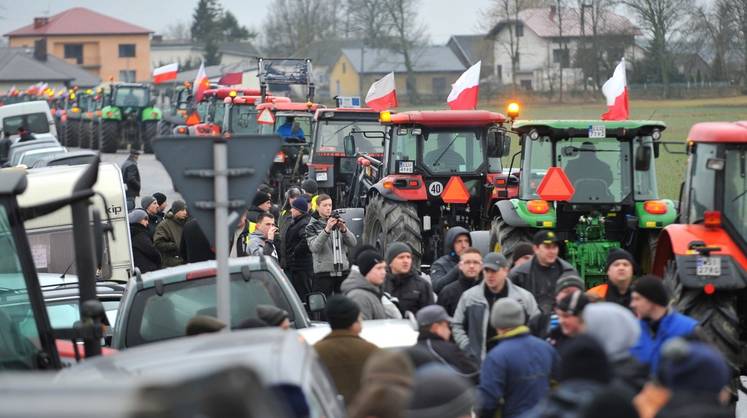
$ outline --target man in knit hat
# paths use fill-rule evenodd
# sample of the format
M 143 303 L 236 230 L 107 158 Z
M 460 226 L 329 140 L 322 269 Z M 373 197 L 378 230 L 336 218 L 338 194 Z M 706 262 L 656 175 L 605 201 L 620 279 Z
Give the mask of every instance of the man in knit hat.
M 159 207 L 156 199 L 152 196 L 144 196 L 141 200 L 141 207 L 148 215 L 149 224 L 148 227 L 148 232 L 152 240 L 153 239 L 157 225 L 161 220 L 158 216 L 158 211 Z
M 513 250 L 511 259 L 512 259 L 511 269 L 518 267 L 523 264 L 527 262 L 531 261 L 534 255 L 534 250 L 532 244 L 527 242 L 523 242 L 516 245 Z
M 530 318 L 529 325 L 533 335 L 543 339 L 549 339 L 551 332 L 555 331 L 557 338 L 558 332 L 562 333 L 560 329 L 559 316 L 555 309 L 550 312 L 542 312 L 534 317 Z M 569 295 L 577 291 L 583 292 L 585 288 L 584 282 L 575 271 L 564 272 L 555 284 L 555 306 Z
M 547 341 L 557 349 L 561 349 L 565 344 L 580 334 L 583 330 L 583 323 L 582 314 L 589 301 L 581 289 L 576 289 L 573 293 L 568 294 L 559 301 L 556 306 L 555 311 L 558 317 L 558 325 L 551 329 Z
M 494 304 L 491 314 L 491 324 L 496 330 L 499 342 L 487 355 L 482 365 L 479 389 L 478 417 L 495 417 L 510 418 L 519 416 L 528 411 L 548 394 L 550 389 L 550 379 L 556 372 L 559 360 L 558 354 L 550 344 L 530 334 L 529 329 L 525 324 L 525 310 L 519 302 L 510 298 L 502 298 Z
M 415 379 L 413 391 L 406 414 L 407 418 L 470 418 L 475 401 L 475 394 L 469 381 L 457 374 L 451 369 L 441 365 L 431 364 L 417 369 L 415 373 Z
M 148 220 L 148 214 L 143 210 L 138 208 L 131 211 L 128 215 L 128 220 L 130 228 L 130 235 L 134 266 L 140 269 L 141 273 L 157 270 L 161 268 L 161 256 L 147 232 Z
M 163 267 L 169 267 L 183 264 L 184 260 L 181 256 L 180 248 L 183 229 L 188 217 L 188 212 L 185 202 L 177 199 L 172 205 L 164 220 L 157 226 L 154 238 L 154 243 L 161 255 Z
M 359 269 L 351 269 L 351 272 L 341 285 L 341 291 L 358 305 L 363 320 L 378 319 L 387 319 L 387 315 L 381 299 L 383 292 L 381 288 L 386 276 L 386 263 L 384 259 L 376 250 L 366 249 L 358 253 L 355 262 Z
M 383 289 L 394 298 L 398 301 L 398 306 L 400 311 L 403 316 L 409 311 L 415 314 L 422 308 L 426 306 L 434 303 L 434 295 L 430 284 L 424 279 L 413 269 L 412 260 L 412 250 L 408 244 L 399 242 L 395 242 L 388 245 L 385 255 L 386 260 L 389 270 L 384 285 Z
M 376 346 L 366 341 L 359 336 L 362 329 L 360 310 L 357 304 L 347 297 L 340 295 L 334 295 L 328 299 L 325 311 L 332 332 L 314 345 L 321 363 L 325 365 L 337 388 L 346 403 L 352 402 L 361 387 L 362 372 L 365 364 L 369 357 L 378 350 Z
M 299 296 L 304 303 L 308 295 L 311 291 L 311 284 L 313 268 L 313 258 L 306 239 L 305 230 L 311 219 L 311 216 L 308 211 L 308 203 L 306 199 L 302 197 L 297 197 L 291 203 L 291 213 L 292 219 L 290 220 L 282 240 L 285 251 L 285 271 Z
M 669 309 L 669 297 L 667 291 L 659 277 L 651 275 L 646 275 L 638 280 L 632 288 L 631 307 L 639 319 L 641 334 L 637 344 L 631 350 L 634 356 L 642 363 L 649 366 L 652 373 L 656 373 L 658 366 L 662 346 L 671 338 L 689 336 L 696 332 L 697 320 Z
M 164 219 L 166 211 L 167 203 L 167 196 L 161 192 L 157 192 L 152 195 L 156 200 L 159 206 L 158 209 L 158 213 L 157 215 L 159 219 L 159 222 Z
M 633 281 L 637 269 L 637 265 L 632 255 L 626 250 L 620 248 L 610 249 L 607 258 L 606 266 L 607 276 L 607 282 L 592 288 L 587 291 L 588 296 L 594 300 L 598 300 L 611 302 L 619 304 L 627 308 L 630 308 Z

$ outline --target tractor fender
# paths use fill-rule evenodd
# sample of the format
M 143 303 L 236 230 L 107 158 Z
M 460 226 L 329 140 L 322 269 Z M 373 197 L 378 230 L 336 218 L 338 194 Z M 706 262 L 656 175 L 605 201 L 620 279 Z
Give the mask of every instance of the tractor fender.
M 143 121 L 157 121 L 161 119 L 161 113 L 160 109 L 153 107 L 148 107 L 143 109 L 141 117 L 142 122 Z
M 727 291 L 732 290 L 739 290 L 747 288 L 747 274 L 743 268 L 738 264 L 733 256 L 729 255 L 720 255 L 721 270 L 721 274 L 717 276 L 697 276 L 698 254 L 688 254 L 686 255 L 675 255 L 678 276 L 680 282 L 685 289 L 703 289 L 706 284 L 712 285 L 714 289 Z
M 693 255 L 688 245 L 694 241 L 703 241 L 707 246 L 720 247 L 720 251 L 713 251 L 712 256 L 730 256 L 742 270 L 747 270 L 747 257 L 724 229 L 717 227 L 707 227 L 701 224 L 673 224 L 664 228 L 659 235 L 652 273 L 662 277 L 669 261 L 682 256 Z
M 510 200 L 501 200 L 495 203 L 495 205 L 504 221 L 510 226 L 515 227 L 529 227 L 529 224 L 518 214 L 515 206 L 512 199 Z
M 115 106 L 106 106 L 101 110 L 102 114 L 102 120 L 113 120 L 120 121 L 122 118 L 121 109 Z
M 386 199 L 399 202 L 403 202 L 407 200 L 400 197 L 395 194 L 390 190 L 383 187 L 383 180 L 382 180 L 372 185 L 369 195 L 371 195 L 371 192 L 374 191 Z
M 472 247 L 477 248 L 482 253 L 483 257 L 491 252 L 490 245 L 490 231 L 486 230 L 477 230 L 470 232 L 470 238 L 472 243 Z

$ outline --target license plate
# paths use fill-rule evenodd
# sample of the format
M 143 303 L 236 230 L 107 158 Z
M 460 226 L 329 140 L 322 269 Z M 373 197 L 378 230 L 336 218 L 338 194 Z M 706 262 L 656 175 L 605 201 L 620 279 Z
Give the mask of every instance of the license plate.
M 593 125 L 589 127 L 588 136 L 588 138 L 595 138 L 597 139 L 602 138 L 606 138 L 606 127 L 603 125 Z
M 709 257 L 699 256 L 697 259 L 696 270 L 696 274 L 699 276 L 721 276 L 721 257 Z
M 327 172 L 317 172 L 315 177 L 316 179 L 316 181 L 327 181 L 328 177 L 328 176 Z

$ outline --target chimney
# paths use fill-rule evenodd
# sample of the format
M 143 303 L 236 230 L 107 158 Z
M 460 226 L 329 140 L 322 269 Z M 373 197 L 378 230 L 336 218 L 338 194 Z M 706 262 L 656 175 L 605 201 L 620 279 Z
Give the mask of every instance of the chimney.
M 37 61 L 46 62 L 47 60 L 47 42 L 45 37 L 34 42 L 34 47 L 33 56 Z
M 34 29 L 38 29 L 44 26 L 48 23 L 49 19 L 48 17 L 35 17 L 34 19 L 34 23 L 33 25 Z
M 550 16 L 549 16 L 551 21 L 554 21 L 557 13 L 557 8 L 555 5 L 551 5 L 553 6 L 550 6 Z

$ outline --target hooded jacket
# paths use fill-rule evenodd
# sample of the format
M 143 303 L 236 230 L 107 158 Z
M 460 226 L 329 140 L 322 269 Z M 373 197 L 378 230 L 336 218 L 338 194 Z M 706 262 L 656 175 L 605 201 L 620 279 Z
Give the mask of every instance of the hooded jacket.
M 308 246 L 313 256 L 313 270 L 315 274 L 324 273 L 331 273 L 335 272 L 333 250 L 333 242 L 332 235 L 339 232 L 341 238 L 342 262 L 342 271 L 349 271 L 350 267 L 349 261 L 346 255 L 346 248 L 353 248 L 357 243 L 355 236 L 348 228 L 344 234 L 337 230 L 327 233 L 325 230 L 328 218 L 319 217 L 318 219 L 312 217 L 305 230 L 305 234 Z
M 251 233 L 249 238 L 249 242 L 247 246 L 247 255 L 254 256 L 264 255 L 274 257 L 277 261 L 278 255 L 273 241 L 267 239 L 262 232 L 256 231 Z
M 641 334 L 635 346 L 632 347 L 631 351 L 634 357 L 640 362 L 649 366 L 652 373 L 656 373 L 660 357 L 661 348 L 665 342 L 674 337 L 685 337 L 694 333 L 697 325 L 697 321 L 690 317 L 670 310 L 665 316 L 660 319 L 657 331 L 655 333 L 651 327 L 649 321 L 643 320 L 639 320 Z
M 540 308 L 544 314 L 548 314 L 552 313 L 552 308 L 555 302 L 555 286 L 558 278 L 565 273 L 571 272 L 578 274 L 573 266 L 565 260 L 558 258 L 554 264 L 549 267 L 542 267 L 534 256 L 531 261 L 523 264 L 511 270 L 509 274 L 510 280 L 515 284 L 524 288 L 533 294 Z
M 445 286 L 457 280 L 459 273 L 458 267 L 459 257 L 454 251 L 453 247 L 454 243 L 458 236 L 463 235 L 468 235 L 470 242 L 470 246 L 472 241 L 468 230 L 462 227 L 457 226 L 449 229 L 446 233 L 444 239 L 444 255 L 431 264 L 430 275 L 434 293 L 439 294 Z
M 154 243 L 161 255 L 163 267 L 168 267 L 180 265 L 185 262 L 181 257 L 180 246 L 182 239 L 183 226 L 187 220 L 177 220 L 170 210 L 166 215 L 164 220 L 158 224 L 154 238 Z
M 129 224 L 130 229 L 133 258 L 133 264 L 140 269 L 141 273 L 146 273 L 150 271 L 158 270 L 161 266 L 161 258 L 159 253 L 154 246 L 152 241 L 148 235 L 146 227 L 139 223 Z
M 395 275 L 390 272 L 387 275 L 383 286 L 383 290 L 397 300 L 399 309 L 402 315 L 405 316 L 407 311 L 416 314 L 418 310 L 425 306 L 434 304 L 434 295 L 430 284 L 415 271 L 411 271 L 404 275 Z
M 382 290 L 372 284 L 362 275 L 358 269 L 352 269 L 347 278 L 341 283 L 341 290 L 343 294 L 353 300 L 359 306 L 363 320 L 380 319 L 387 319 L 386 311 L 381 301 L 382 294 Z

